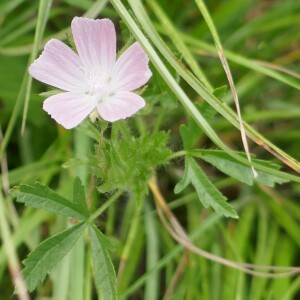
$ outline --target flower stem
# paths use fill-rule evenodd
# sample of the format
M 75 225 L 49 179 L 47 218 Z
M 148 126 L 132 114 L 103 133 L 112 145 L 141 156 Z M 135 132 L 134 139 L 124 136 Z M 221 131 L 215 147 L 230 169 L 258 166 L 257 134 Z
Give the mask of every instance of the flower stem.
M 122 190 L 120 190 L 115 193 L 101 206 L 90 216 L 89 221 L 91 222 L 97 218 L 100 215 L 115 201 L 121 196 L 124 191 Z

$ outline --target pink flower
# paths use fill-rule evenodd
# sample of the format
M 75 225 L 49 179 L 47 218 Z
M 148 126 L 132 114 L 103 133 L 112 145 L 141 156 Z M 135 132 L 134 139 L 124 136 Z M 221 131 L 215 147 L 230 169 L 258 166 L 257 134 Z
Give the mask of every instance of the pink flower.
M 75 127 L 89 115 L 96 110 L 104 120 L 112 122 L 129 117 L 146 105 L 144 99 L 140 96 L 131 92 L 145 84 L 152 75 L 147 64 L 149 60 L 141 46 L 137 42 L 132 45 L 116 60 L 116 32 L 113 24 L 109 19 L 94 20 L 86 18 L 75 17 L 72 22 L 71 27 L 78 54 L 73 51 L 61 41 L 53 39 L 48 42 L 39 58 L 29 67 L 29 72 L 35 79 L 60 89 L 65 92 L 47 98 L 42 107 L 57 122 L 67 129 Z

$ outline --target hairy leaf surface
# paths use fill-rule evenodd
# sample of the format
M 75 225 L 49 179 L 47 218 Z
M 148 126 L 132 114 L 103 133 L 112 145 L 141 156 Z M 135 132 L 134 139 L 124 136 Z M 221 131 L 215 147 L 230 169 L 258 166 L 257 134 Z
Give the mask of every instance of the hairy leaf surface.
M 25 266 L 23 273 L 24 279 L 26 283 L 28 290 L 32 291 L 36 288 L 38 284 L 44 280 L 46 276 L 51 270 L 71 249 L 74 245 L 78 239 L 83 233 L 85 228 L 85 223 L 82 222 L 59 234 L 53 236 L 44 241 L 32 252 L 29 255 L 23 262 Z
M 108 240 L 98 229 L 91 225 L 89 228 L 89 232 L 92 252 L 95 283 L 98 293 L 99 299 L 112 300 L 117 299 L 116 292 L 116 277 L 114 268 L 108 253 L 108 249 L 112 249 L 110 243 Z

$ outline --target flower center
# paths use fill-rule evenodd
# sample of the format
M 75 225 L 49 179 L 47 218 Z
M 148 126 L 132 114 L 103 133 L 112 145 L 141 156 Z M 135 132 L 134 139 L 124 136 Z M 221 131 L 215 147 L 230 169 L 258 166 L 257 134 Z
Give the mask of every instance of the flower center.
M 93 96 L 97 98 L 97 102 L 100 103 L 104 102 L 106 100 L 115 94 L 115 92 L 112 87 L 111 80 L 111 76 L 107 75 L 104 75 L 96 71 L 88 71 L 90 72 L 86 72 L 86 77 L 87 89 L 85 92 L 86 95 Z

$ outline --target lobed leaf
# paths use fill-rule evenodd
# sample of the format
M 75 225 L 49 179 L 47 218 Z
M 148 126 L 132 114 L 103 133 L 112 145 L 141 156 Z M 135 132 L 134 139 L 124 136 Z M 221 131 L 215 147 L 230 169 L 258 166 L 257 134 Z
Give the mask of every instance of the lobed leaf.
M 51 270 L 71 249 L 74 245 L 78 239 L 83 233 L 85 228 L 85 224 L 86 223 L 82 222 L 44 241 L 32 252 L 29 255 L 23 262 L 25 267 L 22 273 L 28 289 L 30 292 L 34 290 L 40 282 L 44 280 L 46 276 Z
M 179 129 L 182 139 L 185 151 L 186 150 L 190 150 L 194 148 L 199 140 L 199 139 L 203 134 L 203 132 L 196 123 L 192 120 L 188 126 L 184 124 L 180 125 Z
M 210 206 L 219 214 L 227 217 L 238 218 L 237 214 L 230 204 L 226 203 L 226 199 L 212 183 L 194 160 L 192 157 L 187 156 L 185 159 L 185 170 L 184 175 L 180 182 L 179 181 L 175 187 L 175 193 L 180 193 L 190 182 L 194 187 L 199 197 L 199 199 L 206 208 Z
M 29 185 L 21 185 L 17 190 L 16 187 L 13 191 L 17 196 L 17 202 L 23 203 L 28 206 L 45 210 L 55 214 L 64 215 L 62 216 L 77 218 L 83 220 L 88 219 L 89 215 L 88 211 L 80 204 L 77 202 L 72 202 L 62 196 L 58 194 L 48 187 L 38 182 L 36 182 L 33 186 Z
M 90 224 L 89 231 L 92 253 L 95 283 L 98 293 L 99 299 L 112 300 L 117 299 L 116 290 L 116 277 L 114 268 L 111 260 L 107 252 L 111 247 L 109 240 L 96 228 Z
M 84 186 L 83 186 L 80 178 L 78 177 L 77 176 L 74 180 L 73 187 L 73 202 L 84 216 L 88 217 L 89 216 L 89 212 L 86 201 L 85 192 Z
M 105 140 L 102 147 L 102 152 L 100 158 L 96 157 L 92 158 L 91 163 L 91 167 L 97 176 L 103 180 L 99 188 L 99 192 L 110 192 L 116 189 L 127 189 L 132 191 L 137 195 L 141 195 L 144 193 L 147 186 L 147 182 L 156 167 L 160 165 L 165 164 L 171 152 L 167 145 L 169 134 L 164 132 L 160 132 L 150 135 L 146 135 L 139 138 L 134 138 L 118 140 Z
M 249 166 L 243 164 L 237 161 L 225 152 L 220 150 L 193 150 L 191 153 L 196 156 L 211 164 L 218 169 L 224 173 L 248 185 L 252 185 L 254 181 L 253 175 Z M 281 184 L 289 181 L 288 179 L 278 176 L 262 171 L 258 169 L 256 165 L 267 166 L 273 169 L 278 170 L 279 166 L 262 160 L 253 159 L 254 166 L 256 167 L 258 176 L 255 180 L 271 187 L 273 187 L 276 183 Z

